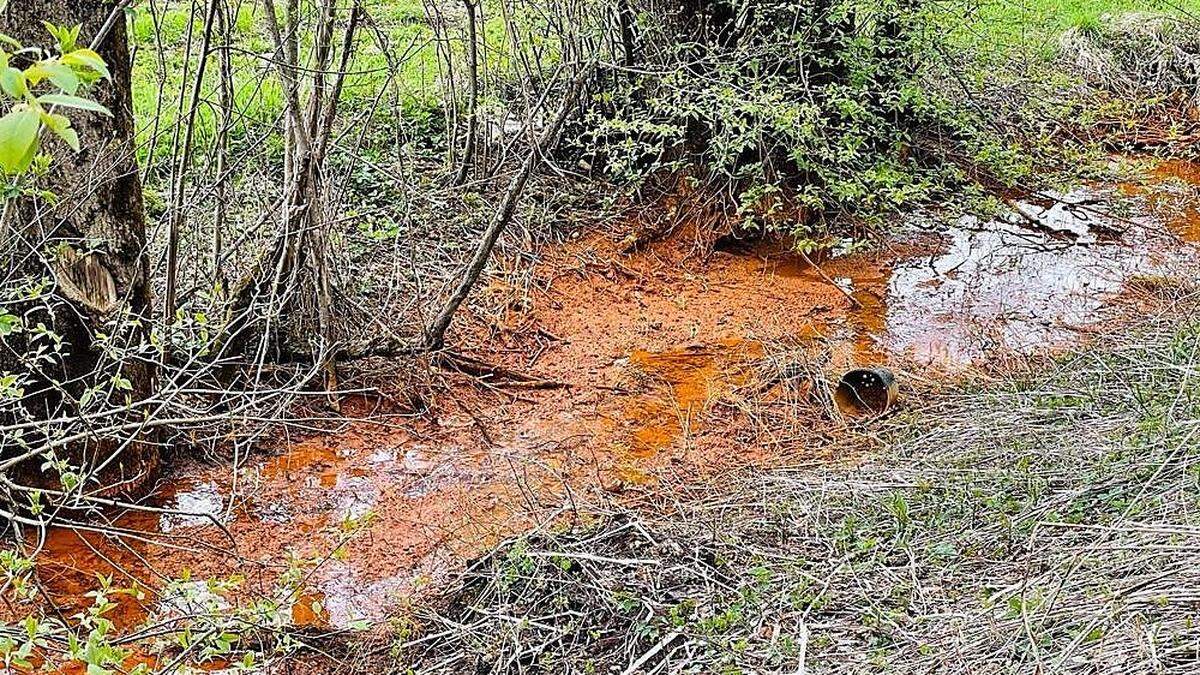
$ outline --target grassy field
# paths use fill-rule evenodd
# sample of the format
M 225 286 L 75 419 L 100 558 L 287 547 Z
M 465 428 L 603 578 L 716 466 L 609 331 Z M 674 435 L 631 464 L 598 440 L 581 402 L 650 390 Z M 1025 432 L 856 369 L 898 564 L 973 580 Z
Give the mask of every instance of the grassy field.
M 398 108 L 407 117 L 421 121 L 440 106 L 438 58 L 421 2 L 373 0 L 365 5 L 378 31 L 362 29 L 358 35 L 356 52 L 343 93 L 344 108 L 361 112 L 381 100 L 377 114 L 385 117 Z M 168 7 L 155 14 L 143 8 L 134 17 L 132 39 L 136 53 L 134 85 L 134 108 L 143 130 L 144 152 L 152 148 L 156 157 L 170 156 L 172 131 L 186 106 L 180 99 L 180 90 L 189 91 L 197 64 L 195 59 L 187 59 L 189 39 L 193 55 L 199 50 L 203 31 L 203 13 Z M 251 130 L 274 124 L 283 111 L 283 94 L 268 58 L 273 48 L 253 5 L 241 4 L 235 24 L 233 57 L 235 118 L 232 131 L 233 142 L 251 135 Z M 218 62 L 214 58 L 208 65 L 197 117 L 196 139 L 200 147 L 207 147 L 215 136 Z
M 1195 16 L 1200 14 L 1200 3 L 1195 0 L 983 0 L 972 4 L 976 15 L 972 23 L 973 28 L 995 36 L 997 41 L 1012 41 L 1024 38 L 1051 38 L 1060 31 L 1073 27 L 1096 26 L 1105 15 L 1118 15 L 1130 12 L 1173 12 Z

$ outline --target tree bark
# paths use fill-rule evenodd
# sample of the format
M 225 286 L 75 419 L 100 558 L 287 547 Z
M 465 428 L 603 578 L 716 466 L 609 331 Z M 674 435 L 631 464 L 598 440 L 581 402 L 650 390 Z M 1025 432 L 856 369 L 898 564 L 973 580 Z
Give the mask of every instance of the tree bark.
M 150 289 L 142 188 L 137 168 L 129 51 L 123 5 L 109 0 L 18 0 L 0 14 L 0 31 L 26 46 L 50 49 L 55 43 L 41 22 L 65 26 L 83 25 L 79 42 L 84 47 L 98 35 L 105 35 L 95 48 L 108 64 L 113 80 L 100 82 L 86 94 L 113 112 L 111 117 L 88 112 L 66 111 L 79 135 L 82 151 L 75 153 L 61 143 L 46 141 L 43 148 L 53 156 L 51 169 L 36 185 L 55 194 L 53 201 L 23 197 L 9 204 L 0 242 L 5 289 L 17 289 L 29 282 L 50 280 L 52 290 L 41 298 L 7 304 L 8 312 L 21 315 L 27 328 L 40 322 L 63 339 L 62 353 L 37 364 L 27 357 L 39 340 L 30 329 L 7 335 L 0 346 L 0 373 L 25 373 L 29 378 L 21 408 L 8 407 L 0 411 L 0 427 L 11 423 L 14 417 L 45 421 L 42 438 L 14 438 L 6 433 L 0 441 L 0 456 L 15 455 L 20 442 L 35 448 L 70 419 L 102 410 L 122 410 L 148 397 L 155 387 L 154 355 L 149 346 Z M 86 492 L 136 492 L 157 465 L 158 451 L 148 434 L 130 434 L 120 437 L 93 437 L 69 448 L 67 459 L 84 467 Z M 22 478 L 56 487 L 57 476 L 43 475 L 36 459 L 18 473 Z M 105 395 L 83 395 L 92 386 Z

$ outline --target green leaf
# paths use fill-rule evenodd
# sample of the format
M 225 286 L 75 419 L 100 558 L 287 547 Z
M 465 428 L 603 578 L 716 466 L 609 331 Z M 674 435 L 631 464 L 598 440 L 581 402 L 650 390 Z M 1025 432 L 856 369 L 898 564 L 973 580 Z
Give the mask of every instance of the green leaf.
M 43 113 L 41 117 L 42 121 L 48 129 L 65 142 L 76 152 L 80 151 L 80 142 L 78 134 L 71 126 L 70 120 L 66 116 L 59 114 Z
M 19 317 L 8 312 L 0 308 L 0 337 L 10 335 L 20 328 L 21 322 Z
M 17 99 L 23 99 L 27 93 L 28 89 L 24 73 L 19 69 L 12 67 L 6 67 L 0 73 L 0 88 L 11 97 Z
M 16 400 L 23 397 L 25 391 L 23 387 L 19 386 L 20 382 L 18 376 L 9 373 L 0 376 L 0 397 L 12 400 Z
M 60 482 L 64 490 L 69 492 L 74 490 L 80 483 L 80 479 L 78 475 L 73 472 L 68 471 L 62 473 L 60 476 Z
M 112 79 L 105 60 L 97 53 L 90 49 L 82 48 L 64 55 L 60 60 L 64 63 L 71 66 L 77 66 L 89 69 L 107 79 Z
M 66 53 L 74 50 L 81 30 L 81 25 L 77 25 L 71 29 L 64 26 L 57 26 L 48 22 L 44 21 L 42 23 L 45 28 L 58 42 L 59 52 Z
M 71 67 L 57 60 L 46 60 L 37 65 L 45 72 L 47 78 L 56 86 L 68 94 L 73 95 L 78 91 L 81 83 L 80 78 Z
M 22 105 L 15 108 L 2 118 L 0 118 L 0 169 L 10 175 L 22 173 L 27 169 L 37 151 L 40 126 L 40 115 L 38 111 L 28 106 Z
M 38 160 L 40 148 L 40 137 L 35 137 L 34 142 L 30 145 L 27 153 L 20 161 L 18 165 L 18 173 L 23 173 L 29 170 L 31 166 Z
M 78 153 L 81 149 L 81 143 L 78 133 L 72 128 L 68 128 L 54 133 L 61 139 L 74 151 Z
M 62 94 L 47 94 L 39 97 L 38 101 L 44 105 L 54 105 L 100 113 L 112 117 L 111 113 L 106 107 L 92 100 L 70 95 Z

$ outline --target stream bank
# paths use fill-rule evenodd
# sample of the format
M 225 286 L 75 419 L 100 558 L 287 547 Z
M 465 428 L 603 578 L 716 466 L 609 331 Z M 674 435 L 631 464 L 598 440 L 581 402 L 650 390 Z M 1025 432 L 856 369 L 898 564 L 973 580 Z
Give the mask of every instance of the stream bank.
M 509 535 L 552 523 L 584 519 L 591 504 L 653 505 L 658 497 L 754 468 L 853 462 L 874 447 L 870 423 L 845 419 L 821 404 L 820 381 L 854 365 L 885 363 L 901 376 L 909 402 L 942 383 L 1005 369 L 1098 339 L 1140 314 L 1134 287 L 1194 270 L 1200 233 L 1195 164 L 1163 163 L 1135 183 L 1086 187 L 1019 204 L 1020 215 L 1001 218 L 913 219 L 877 247 L 822 256 L 815 265 L 777 246 L 757 245 L 706 253 L 686 229 L 626 255 L 614 233 L 590 233 L 541 253 L 540 277 L 530 299 L 493 324 L 476 323 L 467 337 L 475 352 L 512 370 L 532 373 L 556 386 L 529 390 L 462 377 L 428 416 L 387 415 L 366 399 L 348 401 L 345 427 L 336 433 L 279 439 L 237 468 L 184 463 L 150 503 L 167 510 L 114 513 L 111 532 L 51 531 L 39 560 L 39 579 L 68 615 L 90 602 L 99 572 L 133 593 L 113 593 L 110 617 L 121 631 L 220 605 L 268 597 L 286 624 L 349 629 L 384 620 L 411 599 L 440 586 L 463 565 Z M 186 573 L 193 580 L 239 576 L 238 585 L 216 591 L 201 582 L 171 583 Z

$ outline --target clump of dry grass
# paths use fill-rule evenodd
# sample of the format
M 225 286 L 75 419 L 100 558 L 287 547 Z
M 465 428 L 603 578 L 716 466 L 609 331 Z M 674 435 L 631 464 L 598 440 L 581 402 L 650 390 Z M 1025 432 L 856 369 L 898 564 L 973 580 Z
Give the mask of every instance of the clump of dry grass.
M 887 449 L 854 466 L 809 466 L 732 476 L 654 514 L 610 514 L 597 525 L 541 533 L 508 542 L 469 569 L 439 608 L 421 614 L 421 629 L 397 641 L 398 662 L 419 672 L 482 672 L 1135 673 L 1191 673 L 1200 658 L 1200 627 L 1194 614 L 1200 587 L 1200 327 L 1163 319 L 1021 376 L 938 396 L 928 407 L 876 423 Z M 1179 288 L 1176 309 L 1195 306 Z
M 844 421 L 833 400 L 829 346 L 825 341 L 800 339 L 763 343 L 763 355 L 750 364 L 745 382 L 725 393 L 715 404 L 721 409 L 731 411 L 739 420 L 729 426 L 738 429 L 738 441 L 761 447 L 803 447 L 810 452 L 818 445 L 827 445 L 834 429 L 843 429 Z
M 1115 16 L 1107 15 L 1094 24 L 1077 26 L 1065 31 L 1060 40 L 1060 57 L 1066 68 L 1092 85 L 1130 99 L 1176 96 L 1194 105 L 1200 100 L 1200 34 L 1194 21 L 1180 16 L 1145 12 L 1134 12 Z
M 420 637 L 408 641 L 399 651 L 402 662 L 420 663 L 422 672 L 641 672 L 663 662 L 715 663 L 721 659 L 712 647 L 687 629 L 700 624 L 720 625 L 729 632 L 725 640 L 757 638 L 734 625 L 746 617 L 730 608 L 742 606 L 746 592 L 740 569 L 721 557 L 717 547 L 625 514 L 606 517 L 601 525 L 574 531 L 541 534 L 514 540 L 470 566 L 443 611 L 426 616 Z

